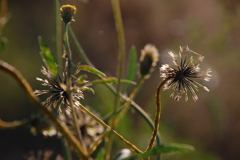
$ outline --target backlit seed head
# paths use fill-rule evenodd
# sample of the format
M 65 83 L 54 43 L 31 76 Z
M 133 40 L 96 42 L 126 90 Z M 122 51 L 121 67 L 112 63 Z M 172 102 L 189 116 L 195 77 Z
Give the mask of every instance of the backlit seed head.
M 201 79 L 205 81 L 209 81 L 211 76 L 211 70 L 210 68 L 205 71 L 201 71 L 200 67 L 200 62 L 202 62 L 204 58 L 203 56 L 191 50 L 190 50 L 187 45 L 186 47 L 180 47 L 180 51 L 179 53 L 178 60 L 176 57 L 174 53 L 169 51 L 169 55 L 173 58 L 174 67 L 173 67 L 168 64 L 164 64 L 160 69 L 160 78 L 161 76 L 164 80 L 168 80 L 164 86 L 164 90 L 166 90 L 172 88 L 173 90 L 172 94 L 169 96 L 177 100 L 179 100 L 182 96 L 182 94 L 185 94 L 185 100 L 188 100 L 188 96 L 187 93 L 189 90 L 192 95 L 193 100 L 196 101 L 198 100 L 198 95 L 197 97 L 196 91 L 198 91 L 198 87 L 200 87 L 207 91 L 209 91 L 209 89 L 196 81 L 197 79 Z M 194 60 L 193 56 L 196 55 L 198 59 Z
M 158 51 L 154 45 L 148 44 L 144 47 L 145 48 L 141 50 L 140 63 L 140 73 L 143 77 L 149 77 L 147 76 L 151 73 L 159 59 L 159 55 Z

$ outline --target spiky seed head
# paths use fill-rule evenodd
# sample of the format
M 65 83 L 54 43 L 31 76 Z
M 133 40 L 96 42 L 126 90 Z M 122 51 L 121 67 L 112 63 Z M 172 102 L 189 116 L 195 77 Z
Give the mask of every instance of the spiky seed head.
M 186 47 L 180 47 L 180 50 L 178 60 L 173 52 L 169 52 L 169 54 L 172 58 L 173 59 L 174 67 L 173 67 L 168 64 L 164 64 L 160 69 L 160 78 L 161 76 L 164 80 L 168 80 L 164 86 L 164 90 L 166 90 L 172 88 L 173 90 L 172 94 L 169 96 L 174 98 L 175 100 L 179 100 L 182 96 L 182 94 L 185 94 L 185 100 L 188 100 L 188 96 L 187 93 L 189 90 L 192 95 L 193 100 L 196 101 L 198 100 L 198 95 L 197 97 L 196 91 L 198 91 L 198 87 L 200 87 L 207 91 L 209 91 L 209 89 L 205 86 L 204 86 L 195 80 L 200 79 L 201 79 L 205 81 L 209 81 L 211 76 L 211 70 L 210 68 L 205 71 L 201 71 L 200 67 L 199 66 L 202 61 L 203 61 L 204 57 L 201 55 L 191 50 L 190 50 L 187 45 Z M 197 59 L 195 60 L 194 61 L 193 55 L 197 55 Z

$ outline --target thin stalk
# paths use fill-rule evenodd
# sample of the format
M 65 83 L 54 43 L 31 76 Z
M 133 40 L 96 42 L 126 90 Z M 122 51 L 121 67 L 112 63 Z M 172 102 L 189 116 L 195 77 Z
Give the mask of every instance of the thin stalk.
M 91 155 L 99 145 L 105 137 L 109 132 L 110 131 L 105 131 L 103 134 L 99 135 L 97 140 L 92 143 L 90 148 L 88 150 L 89 155 Z
M 62 138 L 61 140 L 63 147 L 64 150 L 63 151 L 64 159 L 67 160 L 72 160 L 72 156 L 71 153 L 70 148 L 66 140 L 67 139 Z
M 12 129 L 26 125 L 30 123 L 31 122 L 27 119 L 21 120 L 20 121 L 6 122 L 0 119 L 0 129 Z
M 143 78 L 142 76 L 141 78 L 137 84 L 138 85 L 134 88 L 129 97 L 129 100 L 124 103 L 124 107 L 120 112 L 118 116 L 118 119 L 116 119 L 115 124 L 115 125 L 119 125 L 118 124 L 120 121 L 125 115 L 131 106 L 131 102 L 133 101 L 140 89 L 145 80 L 144 76 Z
M 120 7 L 119 0 L 112 0 L 112 6 L 115 23 L 116 28 L 118 37 L 118 47 L 119 45 L 118 57 L 117 76 L 118 82 L 116 90 L 117 93 L 115 97 L 114 104 L 114 113 L 111 122 L 111 128 L 114 129 L 115 127 L 114 120 L 115 122 L 117 109 L 120 104 L 120 94 L 122 85 L 120 82 L 121 79 L 123 75 L 124 66 L 125 54 L 125 37 L 124 33 L 123 24 L 122 20 Z M 105 160 L 109 160 L 113 141 L 113 137 L 114 138 L 112 133 L 110 133 L 106 149 L 105 156 Z
M 55 0 L 55 9 L 54 14 L 55 18 L 54 23 L 54 37 L 55 41 L 54 45 L 55 44 L 54 48 L 55 48 L 54 52 L 55 52 L 56 63 L 60 66 L 62 66 L 62 40 L 61 36 L 62 28 L 61 21 L 59 17 L 59 7 L 60 9 L 59 1 L 57 0 Z
M 52 123 L 56 125 L 61 133 L 73 147 L 76 150 L 77 154 L 85 160 L 92 160 L 90 156 L 89 158 L 88 155 L 84 149 L 82 147 L 79 142 L 73 135 L 70 130 L 66 127 L 64 123 L 52 114 L 47 108 L 42 105 L 41 104 L 39 99 L 34 93 L 31 87 L 24 77 L 23 77 L 19 71 L 12 66 L 5 62 L 1 60 L 0 61 L 0 69 L 11 75 L 18 83 L 25 92 L 28 97 L 33 104 L 38 107 L 38 108 L 43 115 L 51 121 L 52 121 Z
M 65 24 L 65 28 L 64 39 L 64 44 L 67 55 L 68 61 L 68 84 L 69 82 L 68 86 L 71 87 L 71 69 L 73 65 L 72 62 L 72 55 L 70 47 L 69 40 L 68 32 L 69 24 Z
M 164 85 L 168 80 L 167 79 L 163 81 L 158 85 L 156 95 L 156 108 L 155 123 L 154 128 L 151 139 L 148 146 L 146 150 L 147 151 L 153 148 L 154 146 L 155 140 L 158 132 L 160 119 L 161 113 L 161 98 L 160 100 L 161 93 L 161 89 L 162 89 Z
M 69 96 L 68 97 L 69 104 L 71 109 L 71 114 L 75 131 L 76 133 L 77 138 L 78 138 L 80 143 L 86 151 L 86 145 L 84 143 L 82 135 L 79 127 L 77 123 L 77 119 L 75 110 L 72 98 L 72 85 L 71 74 L 71 70 L 73 65 L 72 60 L 72 55 L 70 47 L 69 40 L 68 32 L 69 24 L 65 24 L 64 42 L 64 47 L 65 45 L 66 52 L 68 59 L 68 65 L 67 82 L 67 92 Z
M 130 142 L 123 138 L 119 133 L 114 130 L 103 121 L 99 118 L 96 116 L 91 112 L 83 106 L 81 105 L 78 106 L 83 110 L 83 111 L 89 115 L 94 119 L 100 124 L 107 129 L 117 136 L 120 140 L 127 144 L 127 146 L 129 146 L 132 150 L 138 154 L 144 153 L 143 152 Z

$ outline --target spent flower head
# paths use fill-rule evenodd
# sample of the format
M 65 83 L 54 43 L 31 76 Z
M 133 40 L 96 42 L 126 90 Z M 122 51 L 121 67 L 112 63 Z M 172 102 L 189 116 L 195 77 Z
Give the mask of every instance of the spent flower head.
M 71 5 L 64 5 L 61 7 L 60 8 L 62 21 L 66 24 L 71 23 L 69 22 L 74 21 L 73 17 L 74 13 L 75 15 L 77 10 L 75 6 Z
M 148 45 L 145 45 L 144 49 L 141 50 L 140 63 L 140 70 L 141 76 L 148 78 L 150 73 L 151 73 L 156 65 L 156 63 L 157 63 L 159 59 L 159 55 L 158 51 L 155 46 L 151 44 L 146 44 Z
M 200 66 L 199 68 L 200 62 L 204 61 L 202 60 L 205 58 L 201 55 L 189 49 L 188 46 L 184 46 L 186 47 L 180 47 L 178 61 L 173 52 L 169 52 L 170 56 L 173 58 L 173 62 L 175 67 L 173 67 L 168 64 L 164 64 L 160 69 L 160 77 L 163 77 L 164 80 L 168 80 L 164 86 L 164 90 L 172 88 L 174 90 L 173 91 L 170 97 L 172 97 L 176 100 L 178 100 L 181 98 L 182 94 L 185 94 L 185 101 L 188 101 L 188 97 L 187 93 L 189 90 L 192 95 L 193 100 L 196 101 L 198 100 L 198 95 L 197 97 L 196 91 L 198 91 L 198 87 L 200 87 L 207 91 L 210 89 L 194 80 L 199 79 L 201 79 L 205 81 L 209 81 L 211 76 L 210 74 L 211 70 L 210 68 L 205 71 L 201 71 Z M 193 55 L 194 55 L 198 56 L 196 60 L 194 60 Z
M 95 120 L 90 116 L 81 110 L 80 109 L 76 109 L 75 111 L 77 119 L 77 125 L 79 128 L 81 132 L 83 139 L 84 142 L 89 148 L 91 144 L 98 139 L 98 136 L 104 132 L 104 127 L 101 125 Z M 71 129 L 76 136 L 74 125 L 72 117 L 70 114 L 66 113 L 66 114 L 61 114 L 60 119 L 69 127 L 70 131 Z
M 62 76 L 61 77 L 58 71 L 56 78 L 49 70 L 44 67 L 43 66 L 41 72 L 48 78 L 46 79 L 39 78 L 37 77 L 36 79 L 41 82 L 43 82 L 42 85 L 50 88 L 47 90 L 35 90 L 35 93 L 37 96 L 45 94 L 51 94 L 42 104 L 48 108 L 51 109 L 51 107 L 55 108 L 59 105 L 58 111 L 62 112 L 62 107 L 60 106 L 63 106 L 64 111 L 70 112 L 71 110 L 69 102 L 69 97 L 67 85 L 67 79 L 68 75 L 67 68 L 68 61 L 66 61 L 65 69 L 64 70 L 62 74 Z M 71 83 L 72 81 L 71 87 L 72 91 L 71 94 L 74 107 L 78 108 L 80 104 L 80 100 L 84 98 L 84 96 L 82 90 L 87 90 L 85 89 L 89 87 L 87 86 L 79 86 L 78 79 L 76 76 L 80 71 L 78 68 L 72 76 L 71 74 Z

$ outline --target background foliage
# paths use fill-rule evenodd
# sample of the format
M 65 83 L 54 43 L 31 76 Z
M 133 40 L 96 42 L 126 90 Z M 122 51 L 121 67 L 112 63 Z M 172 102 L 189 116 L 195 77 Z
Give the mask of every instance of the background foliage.
M 165 155 L 162 159 L 207 159 L 211 160 L 236 159 L 240 158 L 240 141 L 239 136 L 240 130 L 239 109 L 239 94 L 238 90 L 240 73 L 240 48 L 239 44 L 240 38 L 240 2 L 236 0 L 225 1 L 219 0 L 210 0 L 206 1 L 198 0 L 189 1 L 185 0 L 176 1 L 172 0 L 167 1 L 161 0 L 133 0 L 125 1 L 121 0 L 121 7 L 126 37 L 127 53 L 129 53 L 131 45 L 135 45 L 139 56 L 142 49 L 146 43 L 155 44 L 160 53 L 159 69 L 161 62 L 167 63 L 167 50 L 177 52 L 179 46 L 187 45 L 193 50 L 205 56 L 205 63 L 213 69 L 213 76 L 210 82 L 206 84 L 211 92 L 199 92 L 199 101 L 195 103 L 191 100 L 187 103 L 182 100 L 178 103 L 169 98 L 169 93 L 163 91 L 163 106 L 160 130 L 164 142 L 169 143 L 173 142 L 186 143 L 195 146 L 196 151 L 187 154 Z M 8 11 L 12 14 L 1 35 L 8 38 L 9 44 L 7 51 L 1 54 L 0 58 L 19 69 L 30 83 L 34 89 L 42 87 L 34 78 L 41 75 L 40 70 L 43 63 L 39 55 L 38 36 L 42 36 L 50 48 L 53 48 L 54 22 L 54 2 L 46 0 L 36 1 L 20 0 L 22 1 L 9 1 Z M 89 3 L 83 3 L 76 0 L 69 0 L 64 3 L 76 5 L 78 11 L 74 17 L 76 21 L 71 25 L 86 53 L 96 68 L 110 76 L 115 76 L 117 57 L 117 39 L 110 1 L 100 0 L 89 0 Z M 15 130 L 0 130 L 0 159 L 7 160 L 19 160 L 31 150 L 52 149 L 57 153 L 61 153 L 60 143 L 57 138 L 45 138 L 40 135 L 34 137 L 27 128 L 19 128 Z M 0 71 L 0 118 L 6 121 L 11 121 L 28 117 L 37 109 L 30 103 L 23 92 L 13 79 Z M 117 130 L 128 139 L 141 148 L 145 147 L 149 139 L 151 132 L 149 128 L 140 116 L 132 112 L 122 122 Z M 96 111 L 103 115 L 112 109 L 113 101 L 113 95 L 101 85 L 95 86 L 96 92 L 94 96 L 89 92 L 81 103 L 94 107 Z M 146 81 L 135 101 L 142 106 L 153 117 L 155 113 L 154 96 L 156 87 L 160 80 L 158 70 Z M 114 146 L 115 152 L 124 147 L 123 143 L 116 139 Z M 73 58 L 77 56 L 73 48 Z

